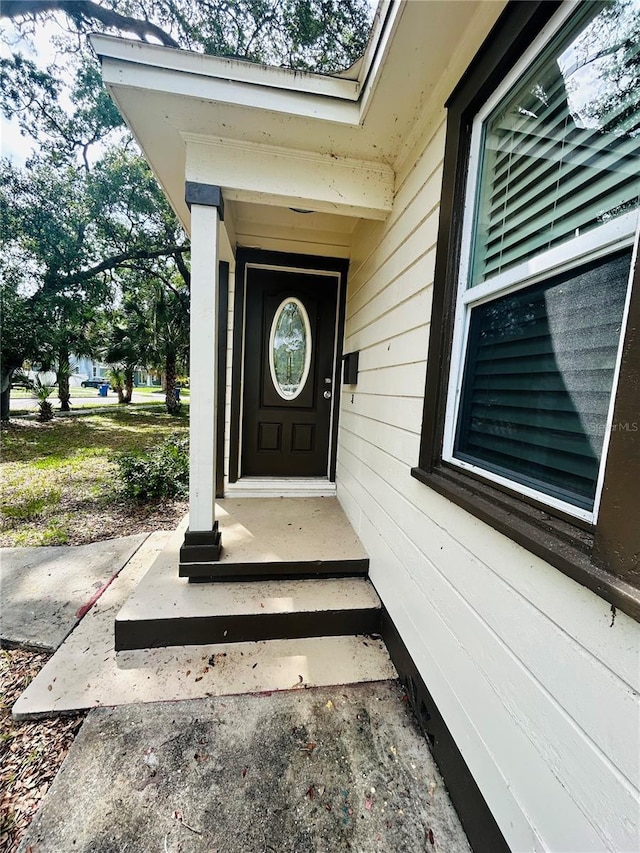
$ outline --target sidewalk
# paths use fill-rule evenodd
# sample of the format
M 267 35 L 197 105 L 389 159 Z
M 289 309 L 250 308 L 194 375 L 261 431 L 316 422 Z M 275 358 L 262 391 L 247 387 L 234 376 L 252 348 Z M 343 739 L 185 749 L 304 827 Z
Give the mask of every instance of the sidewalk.
M 110 390 L 105 398 L 92 393 L 85 396 L 75 396 L 71 398 L 71 412 L 89 412 L 92 407 L 97 409 L 118 404 L 118 398 L 116 393 Z M 35 414 L 39 402 L 29 397 L 16 397 L 12 395 L 10 399 L 10 412 L 27 411 Z M 153 394 L 139 393 L 133 392 L 132 403 L 140 404 L 162 402 L 164 398 L 164 394 Z M 50 399 L 53 405 L 56 417 L 70 414 L 60 411 L 58 398 L 53 395 Z
M 56 650 L 85 613 L 114 577 L 128 562 L 146 538 L 147 533 L 80 546 L 58 546 L 27 548 L 0 548 L 0 588 L 2 592 L 2 604 L 0 612 L 0 643 L 4 646 L 20 646 L 33 649 L 51 651 Z

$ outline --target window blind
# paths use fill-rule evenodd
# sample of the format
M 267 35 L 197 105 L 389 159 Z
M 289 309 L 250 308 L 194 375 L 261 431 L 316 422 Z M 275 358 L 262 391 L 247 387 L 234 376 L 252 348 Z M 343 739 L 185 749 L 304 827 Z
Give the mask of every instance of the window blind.
M 453 456 L 585 509 L 593 506 L 619 341 L 632 252 L 626 250 L 478 306 L 472 309 L 459 417 Z
M 557 40 L 484 122 L 482 145 L 483 152 L 476 208 L 476 225 L 470 286 L 477 284 L 640 206 L 640 2 L 610 4 Z

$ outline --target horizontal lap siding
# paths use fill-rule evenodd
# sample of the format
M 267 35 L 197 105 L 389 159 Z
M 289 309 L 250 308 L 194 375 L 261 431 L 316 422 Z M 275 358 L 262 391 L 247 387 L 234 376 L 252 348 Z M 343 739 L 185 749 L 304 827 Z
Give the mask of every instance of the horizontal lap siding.
M 363 223 L 355 230 L 348 288 L 345 351 L 360 350 L 358 385 L 343 391 L 338 456 L 338 495 L 371 558 L 371 576 L 509 843 L 513 850 L 593 851 L 637 849 L 640 716 L 638 712 L 639 625 L 620 613 L 613 619 L 608 604 L 411 477 L 409 468 L 417 463 L 424 388 L 445 127 L 441 120 L 397 189 L 394 210 L 386 223 Z

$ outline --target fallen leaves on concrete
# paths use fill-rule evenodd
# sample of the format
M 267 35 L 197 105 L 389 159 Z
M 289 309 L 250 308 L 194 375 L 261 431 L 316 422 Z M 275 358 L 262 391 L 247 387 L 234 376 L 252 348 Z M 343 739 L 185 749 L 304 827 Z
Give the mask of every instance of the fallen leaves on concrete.
M 11 706 L 48 660 L 51 654 L 17 649 L 0 651 L 0 792 L 0 852 L 7 853 L 17 850 L 19 843 L 62 763 L 84 718 L 84 714 L 72 717 L 19 722 L 14 721 L 11 716 Z

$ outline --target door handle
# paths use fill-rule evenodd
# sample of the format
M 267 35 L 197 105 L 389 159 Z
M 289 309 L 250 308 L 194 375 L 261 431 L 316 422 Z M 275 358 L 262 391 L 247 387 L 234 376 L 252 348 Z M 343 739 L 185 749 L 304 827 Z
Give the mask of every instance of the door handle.
M 331 391 L 327 390 L 326 389 L 323 393 L 324 398 L 328 400 L 329 399 L 331 398 Z

